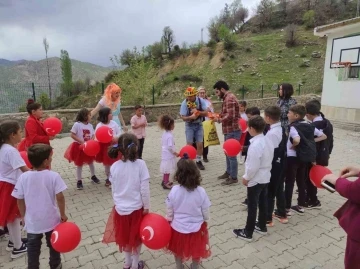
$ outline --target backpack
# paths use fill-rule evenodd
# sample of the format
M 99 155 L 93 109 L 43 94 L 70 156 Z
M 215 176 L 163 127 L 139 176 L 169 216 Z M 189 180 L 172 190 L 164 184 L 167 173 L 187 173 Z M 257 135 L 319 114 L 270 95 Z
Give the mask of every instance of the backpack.
M 315 126 L 303 120 L 301 121 L 293 122 L 290 126 L 290 127 L 294 127 L 297 131 L 300 137 L 300 142 L 296 147 L 296 151 L 298 159 L 302 162 L 309 163 L 315 162 L 316 160 L 316 146 L 315 142 L 314 137 Z
M 316 143 L 317 155 L 316 159 L 316 163 L 323 166 L 328 166 L 329 157 L 331 153 L 333 146 L 333 127 L 331 123 L 330 123 L 324 116 L 322 121 L 317 121 L 312 124 L 318 129 L 323 131 L 323 132 L 327 137 L 327 139 Z
M 285 129 L 284 127 L 280 127 L 282 128 L 282 140 L 281 140 L 279 145 L 274 151 L 274 155 L 273 162 L 276 161 L 282 163 L 285 156 L 286 148 L 287 144 L 287 140 L 288 138 L 286 134 Z

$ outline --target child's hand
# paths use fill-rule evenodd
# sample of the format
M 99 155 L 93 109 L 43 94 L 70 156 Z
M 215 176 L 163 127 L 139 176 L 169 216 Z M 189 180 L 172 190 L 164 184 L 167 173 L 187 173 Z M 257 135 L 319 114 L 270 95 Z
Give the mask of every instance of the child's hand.
M 248 186 L 248 181 L 244 178 L 243 177 L 242 182 L 244 186 Z
M 355 167 L 348 166 L 348 167 L 343 168 L 340 173 L 340 176 L 343 178 L 353 177 L 354 176 L 358 176 L 360 172 L 360 169 Z
M 145 215 L 149 213 L 149 209 L 144 209 L 143 211 L 143 215 Z
M 68 218 L 65 214 L 61 216 L 61 222 L 65 222 L 69 219 Z

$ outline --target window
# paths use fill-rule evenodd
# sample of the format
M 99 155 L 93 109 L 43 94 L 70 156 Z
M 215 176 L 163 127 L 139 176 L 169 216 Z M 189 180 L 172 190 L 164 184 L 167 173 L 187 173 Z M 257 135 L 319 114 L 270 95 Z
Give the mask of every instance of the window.
M 354 67 L 351 67 L 349 71 L 348 78 L 353 79 L 358 79 L 360 78 L 359 74 L 360 76 L 360 67 L 358 66 Z

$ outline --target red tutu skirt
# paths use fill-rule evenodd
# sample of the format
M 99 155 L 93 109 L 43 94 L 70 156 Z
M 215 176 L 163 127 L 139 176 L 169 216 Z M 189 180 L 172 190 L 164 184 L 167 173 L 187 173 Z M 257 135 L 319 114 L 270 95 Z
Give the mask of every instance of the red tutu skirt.
M 129 215 L 119 215 L 114 207 L 111 212 L 107 222 L 102 242 L 107 244 L 110 243 L 115 242 L 119 247 L 120 252 L 124 251 L 129 252 L 136 253 L 138 248 L 141 244 L 140 231 L 140 227 L 143 216 L 143 209 L 136 210 Z
M 211 252 L 209 242 L 209 236 L 206 221 L 201 226 L 200 230 L 198 232 L 186 234 L 180 233 L 173 229 L 172 230 L 172 234 L 167 250 L 177 257 L 183 260 L 181 261 L 186 261 L 190 259 L 197 262 L 201 262 L 201 260 L 207 258 L 211 256 Z
M 75 142 L 71 143 L 65 152 L 64 157 L 66 159 L 70 162 L 75 162 L 73 163 L 77 166 L 82 166 L 86 164 L 90 164 L 94 162 L 95 157 L 93 157 L 86 155 L 82 149 L 79 147 L 81 146 L 79 143 Z
M 20 213 L 17 204 L 17 199 L 12 196 L 11 195 L 12 192 L 15 186 L 13 184 L 6 182 L 0 181 L 0 226 L 5 227 L 7 223 L 9 223 L 13 222 L 16 218 L 20 218 Z
M 108 156 L 108 149 L 113 145 L 110 143 L 100 143 L 100 151 L 96 156 L 95 158 L 96 162 L 101 163 L 103 163 L 103 165 L 111 166 L 112 164 L 121 159 L 121 156 L 120 151 L 118 157 L 119 158 L 113 159 Z

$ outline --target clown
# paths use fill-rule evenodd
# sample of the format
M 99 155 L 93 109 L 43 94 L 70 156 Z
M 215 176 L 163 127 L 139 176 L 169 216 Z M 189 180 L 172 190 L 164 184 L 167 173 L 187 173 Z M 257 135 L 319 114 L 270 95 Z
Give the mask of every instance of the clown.
M 185 94 L 186 99 L 182 102 L 180 110 L 180 114 L 181 118 L 185 121 L 185 130 L 186 140 L 188 145 L 192 145 L 194 140 L 196 141 L 197 155 L 196 161 L 197 167 L 201 170 L 206 170 L 202 163 L 201 157 L 203 154 L 203 138 L 204 134 L 202 125 L 203 117 L 206 117 L 209 111 L 207 104 L 204 99 L 197 97 L 198 91 L 193 87 L 188 87 L 185 91 L 184 96 Z

